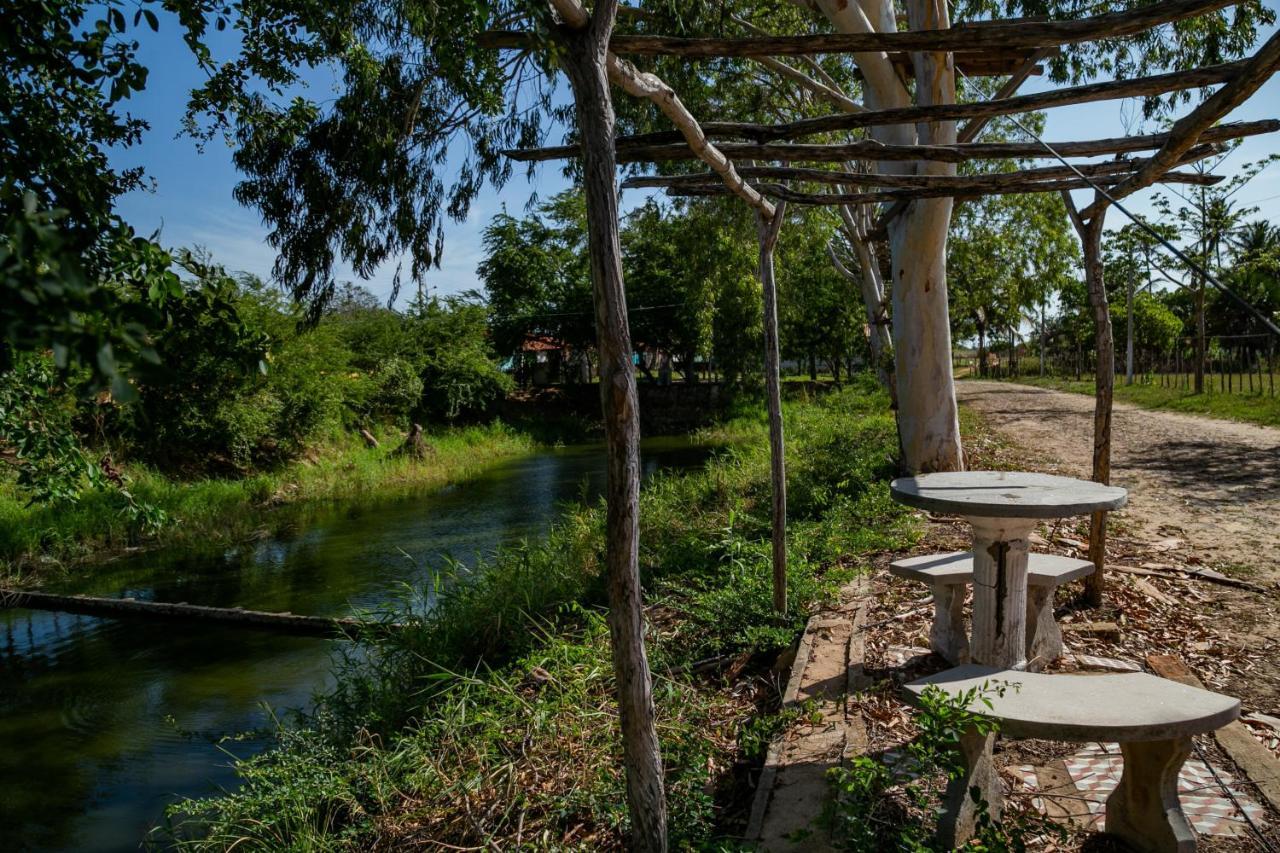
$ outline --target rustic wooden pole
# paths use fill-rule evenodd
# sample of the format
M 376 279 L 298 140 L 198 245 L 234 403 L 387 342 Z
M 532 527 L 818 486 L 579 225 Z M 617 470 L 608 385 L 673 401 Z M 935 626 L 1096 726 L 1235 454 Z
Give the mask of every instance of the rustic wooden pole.
M 846 162 L 851 160 L 964 162 L 981 159 L 1001 159 L 1046 158 L 1045 145 L 1037 142 L 976 142 L 945 144 L 895 144 L 866 139 L 848 143 L 824 144 L 778 143 L 774 144 L 724 143 L 716 146 L 725 156 L 781 162 Z M 1137 152 L 1161 147 L 1169 140 L 1169 133 L 1092 140 L 1052 142 L 1047 144 L 1064 157 L 1085 157 Z M 617 162 L 661 162 L 702 159 L 686 144 L 669 144 L 651 141 L 646 135 L 645 141 L 618 145 Z M 1229 123 L 1210 128 L 1199 137 L 1200 143 L 1213 143 L 1274 132 L 1280 128 L 1280 120 L 1268 119 L 1244 123 Z M 504 155 L 520 162 L 539 162 L 577 157 L 577 147 L 567 146 L 503 150 Z
M 766 395 L 768 399 L 772 499 L 771 528 L 774 610 L 784 614 L 788 607 L 787 584 L 785 448 L 780 386 L 780 354 L 777 301 L 774 262 L 774 252 L 784 218 L 785 202 L 780 202 L 771 221 L 757 212 L 757 230 L 759 241 L 759 273 L 763 290 Z
M 1085 273 L 1090 303 L 1094 314 L 1097 363 L 1095 369 L 1095 402 L 1092 462 L 1092 480 L 1110 485 L 1112 419 L 1115 376 L 1114 338 L 1105 284 L 1101 245 L 1107 207 L 1096 198 L 1092 208 L 1095 212 L 1094 218 L 1087 220 L 1082 218 L 1069 194 L 1063 192 L 1063 198 L 1082 243 Z M 1085 602 L 1095 608 L 1102 604 L 1105 587 L 1105 556 L 1107 512 L 1091 513 L 1089 557 L 1096 570 L 1085 579 Z
M 923 187 L 852 193 L 829 192 L 825 193 L 802 192 L 775 183 L 760 183 L 755 186 L 764 195 L 796 204 L 822 206 L 855 205 L 908 200 L 951 198 L 961 199 L 1000 195 L 1083 189 L 1114 184 L 1120 176 L 1095 179 L 1067 178 L 1053 180 L 1012 182 L 963 179 L 954 185 L 940 184 Z M 674 197 L 686 196 L 692 197 L 725 195 L 732 191 L 723 185 L 704 184 L 686 185 L 676 181 L 678 185 L 667 188 L 667 194 Z M 1160 182 L 1174 184 L 1212 185 L 1222 182 L 1223 176 L 1174 171 L 1161 176 Z M 662 179 L 651 179 L 645 182 L 651 185 L 660 183 Z
M 589 20 L 555 30 L 565 47 L 563 64 L 574 94 L 581 149 L 588 232 L 587 245 L 593 290 L 607 463 L 605 569 L 609 607 L 608 616 L 622 736 L 628 805 L 631 819 L 629 848 L 647 853 L 666 853 L 667 821 L 663 772 L 644 636 L 643 599 L 638 567 L 640 458 L 638 400 L 621 263 L 614 153 L 615 119 L 606 67 L 607 47 L 616 14 L 617 0 L 597 0 Z
M 1048 166 L 982 175 L 949 176 L 941 175 L 901 175 L 801 167 L 767 166 L 744 166 L 736 169 L 741 178 L 770 179 L 834 185 L 842 187 L 863 186 L 883 189 L 958 190 L 994 190 L 999 189 L 1024 190 L 1046 180 L 1069 180 L 1080 176 L 1106 178 L 1115 183 L 1133 172 L 1145 161 L 1139 158 L 1075 166 Z M 722 186 L 721 176 L 714 172 L 698 172 L 678 175 L 650 175 L 630 177 L 622 183 L 623 188 L 718 188 Z M 1198 185 L 1211 185 L 1221 182 L 1220 177 L 1200 172 L 1173 173 L 1186 183 Z M 1187 154 L 1181 166 L 1221 154 L 1220 146 L 1202 145 Z
M 620 34 L 612 37 L 609 47 L 616 53 L 639 55 L 664 55 L 711 58 L 901 51 L 968 52 L 993 49 L 1028 49 L 1133 35 L 1155 27 L 1235 5 L 1244 0 L 1169 0 L 1122 11 L 1067 20 L 1048 21 L 1023 19 L 959 24 L 953 27 L 925 28 L 900 31 L 718 38 Z M 520 32 L 493 32 L 482 35 L 482 46 L 520 49 L 537 46 L 533 35 Z
M 389 632 L 402 626 L 396 624 L 345 618 L 324 617 L 175 603 L 136 600 L 132 598 L 111 598 L 57 594 L 22 590 L 0 589 L 0 608 L 22 608 L 103 617 L 176 622 L 186 625 L 197 622 L 300 636 L 323 637 L 357 636 L 369 632 Z

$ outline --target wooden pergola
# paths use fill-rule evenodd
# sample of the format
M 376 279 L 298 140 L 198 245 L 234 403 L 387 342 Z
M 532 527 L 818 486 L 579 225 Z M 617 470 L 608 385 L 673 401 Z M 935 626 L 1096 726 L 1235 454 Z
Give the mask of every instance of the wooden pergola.
M 1280 35 L 1273 35 L 1252 57 L 1218 65 L 1017 95 L 1018 88 L 1064 45 L 1137 35 L 1153 28 L 1234 6 L 1241 0 L 1176 0 L 1075 20 L 1005 20 L 951 26 L 933 4 L 909 3 L 911 30 L 704 38 L 612 33 L 613 4 L 607 28 L 577 0 L 550 0 L 566 32 L 581 33 L 584 49 L 597 51 L 609 83 L 652 103 L 674 124 L 674 130 L 612 138 L 610 165 L 700 161 L 705 172 L 630 178 L 624 187 L 664 188 L 674 196 L 733 195 L 756 211 L 765 315 L 766 369 L 772 461 L 775 606 L 786 610 L 785 483 L 773 253 L 786 204 L 835 206 L 867 279 L 862 291 L 873 335 L 886 318 L 885 294 L 873 244 L 885 240 L 891 224 L 920 200 L 967 199 L 1006 193 L 1061 192 L 1081 240 L 1099 347 L 1092 468 L 1095 481 L 1109 483 L 1114 346 L 1100 257 L 1105 212 L 1113 203 L 1156 183 L 1215 184 L 1221 177 L 1178 169 L 1219 153 L 1224 142 L 1280 130 L 1280 120 L 1218 124 L 1280 68 Z M 829 114 L 774 124 L 698 120 L 659 76 L 640 70 L 622 56 L 667 56 L 694 60 L 748 58 L 837 110 Z M 1164 133 L 1078 141 L 981 142 L 978 137 L 993 118 L 1111 99 L 1165 95 L 1210 86 L 1221 87 Z M 841 90 L 812 57 L 832 53 L 882 56 L 893 74 L 920 79 L 915 105 L 871 109 Z M 589 216 L 595 195 L 611 192 L 616 176 L 607 171 L 587 132 L 602 127 L 584 93 L 598 100 L 602 94 L 583 83 L 590 56 L 565 61 L 578 104 L 583 144 L 505 151 L 513 161 L 540 162 L 583 156 Z M 629 346 L 620 275 L 607 270 L 606 288 L 596 292 L 602 364 Z M 955 104 L 953 76 L 949 95 L 922 85 L 958 71 L 965 76 L 1008 76 L 992 99 Z M 633 588 L 610 603 L 632 611 L 616 615 L 615 639 L 643 652 L 637 597 Z M 916 145 L 875 138 L 811 142 L 810 136 L 877 131 L 915 126 L 928 138 Z M 1057 161 L 997 174 L 957 176 L 956 164 L 1004 159 Z M 1106 514 L 1091 519 L 1090 555 L 1096 567 L 1089 596 L 1101 600 Z M 498 49 L 530 49 L 540 43 L 532 33 L 502 31 L 486 34 L 481 44 Z M 623 682 L 624 666 L 616 649 L 624 711 L 624 739 L 629 738 L 626 695 L 648 702 L 648 693 Z M 635 400 L 602 391 L 607 423 Z M 1078 210 L 1069 192 L 1093 188 L 1093 202 Z M 1067 158 L 1116 157 L 1102 163 L 1070 163 Z M 794 0 L 798 5 L 818 12 L 821 0 Z M 626 497 L 610 486 L 610 501 Z M 616 198 L 599 209 L 616 211 Z M 647 850 L 664 845 L 650 838 Z

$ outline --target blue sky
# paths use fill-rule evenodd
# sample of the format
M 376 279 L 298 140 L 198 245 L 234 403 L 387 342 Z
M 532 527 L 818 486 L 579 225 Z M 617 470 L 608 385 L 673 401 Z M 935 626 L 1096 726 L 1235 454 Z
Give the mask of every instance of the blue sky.
M 204 246 L 226 267 L 268 277 L 275 257 L 257 213 L 234 202 L 231 191 L 239 178 L 231 162 L 231 152 L 220 139 L 209 142 L 202 154 L 193 140 L 180 134 L 180 120 L 189 90 L 201 81 L 201 74 L 179 38 L 172 18 L 163 18 L 160 34 L 142 33 L 142 60 L 152 69 L 148 87 L 129 104 L 130 111 L 152 125 L 139 146 L 114 154 L 116 166 L 143 165 L 156 184 L 153 191 L 131 193 L 120 201 L 120 213 L 143 234 L 158 230 L 166 246 Z M 441 268 L 430 272 L 426 283 L 434 292 L 453 293 L 479 286 L 475 270 L 482 257 L 481 236 L 485 223 L 505 205 L 513 213 L 521 213 L 533 192 L 545 199 L 567 186 L 555 163 L 541 166 L 531 184 L 520 169 L 500 192 L 489 190 L 474 202 L 467 222 L 446 224 L 446 246 Z M 1049 112 L 1045 140 L 1077 140 L 1115 136 L 1142 130 L 1133 121 L 1136 104 L 1113 101 L 1059 108 Z M 1262 216 L 1280 222 L 1280 166 L 1271 166 L 1238 194 L 1242 203 L 1259 205 Z M 1230 121 L 1280 117 L 1280 80 L 1277 76 L 1230 116 Z M 1280 133 L 1249 139 L 1218 170 L 1225 175 L 1246 162 L 1280 151 Z M 390 290 L 395 265 L 389 263 L 365 285 L 384 298 Z M 1129 206 L 1138 213 L 1150 212 L 1150 191 L 1135 197 Z M 642 201 L 646 194 L 632 190 L 623 197 L 624 210 Z M 1049 85 L 1033 78 L 1022 91 L 1036 91 Z M 1113 210 L 1107 224 L 1118 227 L 1127 221 Z M 339 278 L 355 278 L 348 270 L 339 268 Z

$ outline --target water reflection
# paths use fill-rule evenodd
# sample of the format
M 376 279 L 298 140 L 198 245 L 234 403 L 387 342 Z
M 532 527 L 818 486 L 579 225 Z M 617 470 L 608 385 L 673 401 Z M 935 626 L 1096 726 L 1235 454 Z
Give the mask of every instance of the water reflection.
M 0 850 L 55 849 L 99 851 L 135 849 L 171 799 L 234 784 L 225 748 L 242 755 L 262 747 L 254 738 L 222 746 L 214 743 L 220 735 L 266 728 L 271 720 L 263 707 L 300 708 L 328 681 L 333 642 L 200 625 L 184 629 L 174 625 L 19 610 L 0 612 Z M 156 553 L 102 567 L 74 585 L 77 592 L 320 615 L 339 615 L 383 604 L 407 583 L 419 588 L 447 554 L 467 565 L 499 546 L 544 534 L 564 502 L 599 496 L 603 481 L 603 460 L 599 448 L 585 447 L 537 454 L 492 468 L 480 477 L 437 493 L 394 502 L 314 510 L 287 535 L 211 555 Z M 644 471 L 701 464 L 707 451 L 679 440 L 645 442 Z

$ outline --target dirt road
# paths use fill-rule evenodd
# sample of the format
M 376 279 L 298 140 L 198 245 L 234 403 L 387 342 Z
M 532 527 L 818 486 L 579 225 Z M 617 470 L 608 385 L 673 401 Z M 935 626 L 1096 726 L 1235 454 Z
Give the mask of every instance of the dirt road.
M 1211 566 L 1270 579 L 1280 578 L 1280 429 L 1144 409 L 1117 402 L 1113 430 L 1113 482 L 1130 490 L 1130 503 L 1120 522 L 1128 526 L 1125 536 L 1190 555 Z M 959 402 L 982 413 L 997 431 L 1046 468 L 1077 476 L 1088 476 L 1091 456 L 1093 398 L 1086 396 L 998 382 L 964 381 L 957 383 Z

